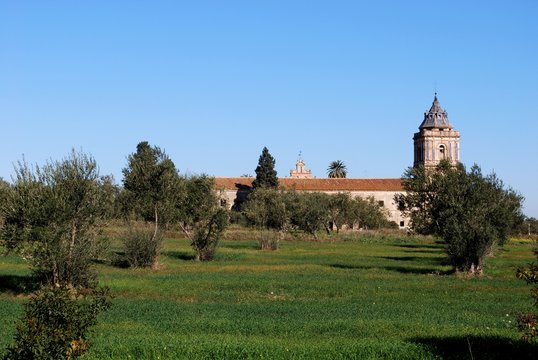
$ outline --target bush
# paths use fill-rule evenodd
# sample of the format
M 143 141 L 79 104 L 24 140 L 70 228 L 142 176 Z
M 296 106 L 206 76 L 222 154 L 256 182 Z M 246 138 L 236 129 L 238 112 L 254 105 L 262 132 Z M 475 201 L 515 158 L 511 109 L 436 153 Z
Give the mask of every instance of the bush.
M 46 287 L 36 293 L 26 305 L 23 318 L 18 322 L 15 337 L 15 344 L 7 350 L 4 359 L 9 360 L 19 359 L 24 360 L 38 359 L 43 360 L 74 359 L 84 354 L 90 346 L 88 335 L 92 326 L 97 324 L 97 315 L 111 306 L 108 289 L 102 288 L 86 294 L 76 293 L 72 288 L 62 287 Z
M 534 341 L 538 340 L 538 314 L 529 313 L 519 315 L 518 320 L 518 327 L 523 333 L 523 339 L 526 341 Z M 525 268 L 518 269 L 516 274 L 518 278 L 525 280 L 529 285 L 533 285 L 531 293 L 534 300 L 534 304 L 538 309 L 538 264 L 532 263 Z M 538 258 L 538 249 L 533 252 Z
M 261 230 L 260 233 L 259 245 L 261 250 L 278 250 L 279 246 L 280 239 L 282 235 L 282 233 L 271 230 Z
M 191 242 L 191 245 L 194 249 L 196 253 L 195 260 L 200 261 L 208 261 L 213 259 L 220 239 L 228 225 L 228 211 L 222 208 L 216 208 L 208 219 L 197 222 Z
M 154 235 L 154 229 L 142 228 L 130 227 L 124 238 L 123 242 L 125 249 L 124 261 L 131 267 L 154 267 L 158 262 L 163 237 L 162 232 L 158 231 L 155 237 Z
M 522 314 L 518 315 L 517 320 L 518 324 L 518 328 L 523 334 L 522 339 L 526 342 L 530 342 L 535 341 L 538 337 L 538 315 L 531 313 Z

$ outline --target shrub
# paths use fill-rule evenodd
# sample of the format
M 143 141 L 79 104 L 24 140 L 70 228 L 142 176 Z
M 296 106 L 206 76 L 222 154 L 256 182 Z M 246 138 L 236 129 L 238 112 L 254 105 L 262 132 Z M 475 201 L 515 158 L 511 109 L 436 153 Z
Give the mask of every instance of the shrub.
M 283 233 L 272 230 L 261 230 L 260 233 L 259 245 L 261 250 L 278 250 L 281 237 Z
M 153 229 L 144 228 L 130 227 L 124 238 L 123 242 L 125 250 L 124 261 L 131 267 L 150 267 L 154 266 L 158 263 L 158 259 L 160 252 L 163 237 L 162 232 L 159 231 L 155 237 Z
M 228 224 L 228 212 L 222 208 L 215 208 L 211 215 L 205 220 L 196 223 L 194 233 L 192 237 L 191 244 L 196 253 L 195 260 L 200 261 L 208 261 L 213 259 L 218 243 Z
M 517 320 L 518 324 L 518 328 L 523 334 L 522 339 L 527 342 L 535 341 L 538 337 L 538 315 L 531 313 L 526 313 L 518 315 Z
M 526 341 L 538 340 L 538 314 L 528 313 L 519 315 L 518 320 L 518 327 L 523 333 L 523 339 Z M 533 285 L 531 292 L 532 296 L 534 299 L 534 304 L 538 309 L 538 264 L 532 263 L 525 268 L 518 269 L 516 274 L 518 278 L 525 280 L 528 284 Z M 533 252 L 538 258 L 538 249 Z
M 97 324 L 97 315 L 111 306 L 107 288 L 101 288 L 85 294 L 75 292 L 72 288 L 62 287 L 47 287 L 37 291 L 26 305 L 23 318 L 18 322 L 15 337 L 15 344 L 7 350 L 4 359 L 9 360 L 22 359 L 26 360 L 37 359 L 43 360 L 74 359 L 84 354 L 90 346 L 88 338 L 91 327 Z

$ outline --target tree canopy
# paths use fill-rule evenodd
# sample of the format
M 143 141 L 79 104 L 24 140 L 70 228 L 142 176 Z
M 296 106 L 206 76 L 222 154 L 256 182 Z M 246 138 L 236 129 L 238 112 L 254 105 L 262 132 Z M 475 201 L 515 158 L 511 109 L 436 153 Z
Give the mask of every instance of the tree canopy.
M 468 173 L 462 164 L 454 167 L 444 160 L 434 169 L 419 167 L 408 169 L 404 175 L 403 181 L 406 192 L 395 197 L 400 209 L 411 218 L 411 228 L 419 233 L 439 235 L 446 243 L 448 255 L 456 269 L 481 272 L 484 259 L 494 248 L 496 244 L 502 245 L 507 239 L 509 233 L 523 218 L 521 211 L 522 197 L 511 189 L 506 189 L 502 181 L 494 174 L 483 176 L 479 166 L 474 165 Z
M 123 174 L 123 184 L 127 199 L 127 211 L 133 212 L 141 217 L 145 220 L 155 222 L 157 227 L 161 219 L 158 218 L 171 207 L 173 200 L 172 196 L 175 192 L 178 181 L 178 174 L 174 164 L 170 158 L 157 146 L 152 146 L 145 141 L 138 144 L 135 153 L 129 155 L 127 167 L 122 170 Z
M 5 218 L 1 233 L 3 245 L 9 249 L 18 251 L 31 262 L 35 275 L 44 283 L 56 286 L 92 286 L 95 282 L 95 276 L 90 270 L 91 260 L 96 257 L 101 247 L 97 236 L 100 222 L 106 215 L 112 201 L 103 187 L 107 180 L 100 177 L 96 162 L 91 156 L 73 151 L 69 156 L 60 161 L 50 162 L 42 167 L 31 167 L 24 161 L 17 164 L 14 182 L 8 194 L 7 199 L 2 205 Z
M 214 179 L 205 175 L 195 176 L 185 179 L 186 189 L 185 199 L 181 205 L 179 218 L 182 229 L 191 241 L 191 245 L 195 251 L 195 260 L 201 261 L 212 260 L 219 242 L 228 225 L 229 217 L 228 211 L 218 205 L 218 200 L 215 188 Z
M 279 184 L 276 170 L 275 169 L 275 159 L 271 155 L 266 147 L 264 147 L 258 161 L 258 165 L 255 170 L 256 174 L 256 178 L 253 182 L 253 188 L 277 188 Z

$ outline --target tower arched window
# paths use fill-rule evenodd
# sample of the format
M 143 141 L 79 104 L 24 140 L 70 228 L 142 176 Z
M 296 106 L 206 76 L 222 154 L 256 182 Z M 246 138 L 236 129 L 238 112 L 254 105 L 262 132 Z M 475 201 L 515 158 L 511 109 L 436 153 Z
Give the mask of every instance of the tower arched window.
M 439 159 L 442 160 L 446 159 L 446 146 L 442 144 L 439 147 Z

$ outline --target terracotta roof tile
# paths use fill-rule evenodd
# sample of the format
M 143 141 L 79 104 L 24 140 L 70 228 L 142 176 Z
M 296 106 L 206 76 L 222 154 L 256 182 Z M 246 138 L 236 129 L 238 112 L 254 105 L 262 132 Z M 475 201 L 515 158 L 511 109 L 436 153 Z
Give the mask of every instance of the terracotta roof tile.
M 324 178 L 303 179 L 283 178 L 279 178 L 280 188 L 287 189 L 293 189 L 301 191 L 403 191 L 402 180 L 398 178 L 379 179 L 375 178 L 369 179 L 347 178 L 342 179 Z M 240 177 L 235 177 L 231 178 L 225 177 L 215 177 L 216 189 L 225 189 L 232 190 L 251 187 L 254 178 Z

